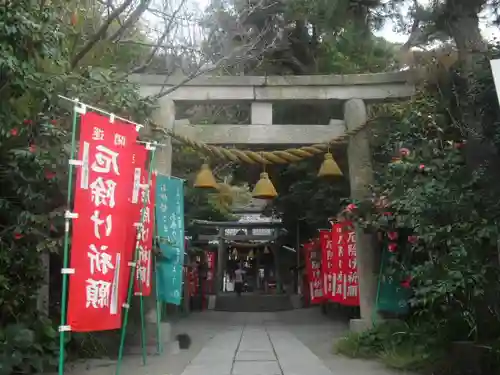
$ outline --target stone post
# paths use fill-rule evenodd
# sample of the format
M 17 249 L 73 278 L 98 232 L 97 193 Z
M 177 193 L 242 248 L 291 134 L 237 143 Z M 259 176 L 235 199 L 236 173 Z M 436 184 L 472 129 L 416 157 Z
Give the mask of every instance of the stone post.
M 215 293 L 217 295 L 224 291 L 224 277 L 225 253 L 224 228 L 220 226 L 219 230 L 218 239 L 217 265 L 216 274 L 216 289 Z
M 157 313 L 156 298 L 156 273 L 152 272 L 152 291 L 150 297 L 144 297 L 145 316 L 147 327 L 148 341 L 155 338 Z M 155 151 L 155 168 L 160 174 L 167 175 L 171 174 L 172 153 L 171 138 L 167 137 L 158 142 L 166 146 L 157 147 Z M 163 98 L 158 101 L 159 108 L 153 113 L 153 120 L 156 124 L 165 128 L 173 129 L 175 118 L 175 106 L 173 101 Z M 169 341 L 170 327 L 165 322 L 162 326 L 162 336 L 164 341 Z M 151 133 L 149 133 L 147 138 L 151 139 Z
M 258 102 L 251 102 L 251 124 L 258 125 L 273 125 L 273 107 L 272 103 Z
M 274 243 L 270 245 L 272 253 L 273 253 L 275 266 L 275 275 L 276 287 L 276 291 L 279 295 L 282 291 L 282 283 L 280 270 L 281 266 L 280 256 L 279 251 L 280 253 L 280 247 L 275 243 Z
M 374 309 L 377 285 L 376 260 L 373 243 L 373 236 L 364 232 L 359 226 L 356 226 L 357 250 L 357 265 L 359 280 L 360 306 L 360 311 L 361 319 L 353 319 L 350 323 L 351 330 L 356 331 L 360 331 L 371 327 L 374 316 Z M 369 135 L 365 129 L 349 139 L 347 149 L 351 195 L 351 198 L 355 200 L 364 200 L 370 195 L 369 186 L 373 181 L 373 172 L 369 142 Z M 345 123 L 348 130 L 355 128 L 367 122 L 367 112 L 365 104 L 362 99 L 350 99 L 345 103 L 344 110 Z
M 156 124 L 165 128 L 166 129 L 173 129 L 175 120 L 175 103 L 171 100 L 164 97 L 158 101 L 159 108 L 153 113 L 153 119 Z M 164 139 L 160 142 L 166 146 L 162 147 L 158 147 L 156 151 L 156 168 L 159 174 L 170 175 L 172 168 L 172 149 L 171 138 L 169 137 Z

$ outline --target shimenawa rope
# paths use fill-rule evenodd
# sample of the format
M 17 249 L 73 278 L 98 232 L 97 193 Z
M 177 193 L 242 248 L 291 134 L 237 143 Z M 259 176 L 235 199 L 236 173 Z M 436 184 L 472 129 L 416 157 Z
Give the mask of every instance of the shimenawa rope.
M 156 124 L 152 124 L 153 130 L 161 133 L 165 136 L 174 138 L 182 143 L 213 157 L 228 160 L 234 162 L 257 164 L 286 164 L 296 162 L 320 154 L 325 153 L 331 145 L 346 143 L 349 138 L 356 135 L 366 127 L 371 121 L 368 121 L 324 143 L 282 150 L 266 151 L 261 152 L 259 151 L 245 150 L 216 146 L 197 141 L 176 133 L 173 130 L 167 129 Z

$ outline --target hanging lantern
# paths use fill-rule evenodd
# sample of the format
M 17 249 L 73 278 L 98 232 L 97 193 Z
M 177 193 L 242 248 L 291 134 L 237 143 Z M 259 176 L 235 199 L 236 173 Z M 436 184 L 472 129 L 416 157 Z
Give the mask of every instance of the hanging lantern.
M 249 258 L 253 258 L 254 256 L 254 251 L 252 250 L 251 249 L 248 255 Z
M 257 183 L 252 193 L 252 197 L 262 199 L 267 199 L 267 200 L 275 198 L 278 194 L 267 173 L 263 171 L 260 175 L 260 179 Z
M 318 173 L 318 177 L 332 177 L 343 176 L 343 174 L 335 160 L 334 161 L 333 156 L 330 152 L 326 152 L 324 156 L 324 160 L 320 168 Z
M 264 253 L 265 254 L 269 254 L 270 252 L 268 246 L 265 246 L 263 254 Z
M 201 167 L 200 170 L 197 175 L 194 184 L 195 189 L 196 188 L 211 189 L 216 189 L 218 185 L 216 181 L 208 164 L 204 163 Z

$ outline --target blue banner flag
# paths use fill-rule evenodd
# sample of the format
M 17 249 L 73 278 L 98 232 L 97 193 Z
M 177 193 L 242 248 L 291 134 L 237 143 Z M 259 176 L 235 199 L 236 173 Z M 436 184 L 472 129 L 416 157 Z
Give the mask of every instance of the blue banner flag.
M 158 239 L 162 256 L 157 263 L 157 273 L 158 291 L 159 299 L 165 302 L 180 305 L 182 297 L 184 250 L 184 181 L 180 179 L 158 174 L 156 181 L 156 222 Z

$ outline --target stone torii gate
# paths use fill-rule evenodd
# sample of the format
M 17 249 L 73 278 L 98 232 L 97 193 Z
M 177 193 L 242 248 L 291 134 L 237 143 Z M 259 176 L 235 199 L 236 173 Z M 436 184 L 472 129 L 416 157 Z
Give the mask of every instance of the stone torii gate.
M 415 93 L 415 88 L 410 82 L 411 71 L 390 73 L 316 76 L 242 76 L 228 77 L 204 76 L 188 81 L 183 77 L 169 77 L 153 74 L 133 76 L 132 81 L 140 85 L 141 96 L 150 96 L 173 87 L 179 87 L 159 100 L 159 106 L 154 119 L 157 124 L 194 140 L 214 145 L 305 145 L 325 142 L 367 122 L 367 112 L 366 103 L 370 103 L 409 98 Z M 180 103 L 251 103 L 251 125 L 189 125 L 175 120 L 175 104 Z M 371 325 L 376 294 L 377 276 L 371 236 L 364 233 L 357 228 L 357 252 L 360 294 L 361 319 L 351 321 L 351 330 L 361 330 Z M 342 119 L 331 119 L 327 125 L 281 125 L 273 124 L 273 103 L 284 102 L 344 102 L 344 115 Z M 369 194 L 368 186 L 373 180 L 372 162 L 367 131 L 361 131 L 348 140 L 347 152 L 351 193 L 353 199 L 363 199 Z M 168 140 L 167 145 L 158 152 L 157 161 L 160 172 L 169 174 L 171 170 L 171 146 Z

